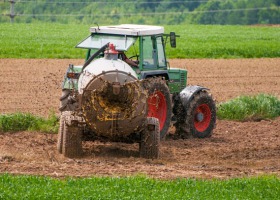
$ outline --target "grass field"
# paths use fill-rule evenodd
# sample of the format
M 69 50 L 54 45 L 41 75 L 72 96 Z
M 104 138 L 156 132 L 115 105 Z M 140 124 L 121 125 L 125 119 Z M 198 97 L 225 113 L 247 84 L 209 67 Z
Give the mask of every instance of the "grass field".
M 165 26 L 165 32 L 175 31 L 180 36 L 177 40 L 177 49 L 172 49 L 167 44 L 167 54 L 169 58 L 243 58 L 276 57 L 280 57 L 280 27 L 237 26 L 201 25 L 175 25 L 173 26 Z M 0 42 L 1 46 L 0 51 L 0 58 L 85 58 L 85 50 L 75 49 L 75 45 L 89 35 L 89 27 L 92 25 L 77 25 L 49 24 L 0 24 Z
M 99 177 L 79 179 L 75 179 L 69 178 L 62 180 L 45 177 L 27 176 L 16 176 L 5 174 L 0 175 L 0 199 L 142 199 L 169 199 L 230 199 L 277 199 L 280 195 L 280 179 L 272 176 L 251 178 L 246 178 L 226 180 L 203 180 L 185 179 L 169 181 L 156 180 L 144 177 L 125 177 L 121 178 L 115 177 Z

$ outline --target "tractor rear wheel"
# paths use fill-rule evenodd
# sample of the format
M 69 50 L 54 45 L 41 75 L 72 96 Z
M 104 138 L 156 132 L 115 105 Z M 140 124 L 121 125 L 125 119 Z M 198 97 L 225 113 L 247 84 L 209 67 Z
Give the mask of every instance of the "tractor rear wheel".
M 185 118 L 183 123 L 179 123 L 181 122 L 175 124 L 177 130 L 175 131 L 183 138 L 187 138 L 191 136 L 193 137 L 202 138 L 210 137 L 211 136 L 216 123 L 216 106 L 214 100 L 213 100 L 211 95 L 206 91 L 201 91 L 196 94 L 195 94 L 193 98 L 190 102 L 188 108 L 184 108 L 186 109 L 185 114 Z
M 146 122 L 146 126 L 141 135 L 140 149 L 140 157 L 146 158 L 149 159 L 155 159 L 159 158 L 159 154 L 160 138 L 160 132 L 159 127 L 160 129 L 159 120 L 156 118 L 152 117 L 148 117 Z
M 66 111 L 74 111 L 76 109 L 77 105 L 77 103 L 71 95 L 71 93 L 72 93 L 70 89 L 63 89 L 62 92 L 62 94 L 60 98 L 60 105 L 59 109 L 61 112 Z
M 73 112 L 66 111 L 62 113 L 62 118 L 64 122 L 63 125 L 62 130 L 63 128 L 63 135 L 61 139 L 62 141 L 62 145 L 61 150 L 62 148 L 62 154 L 66 157 L 71 158 L 78 157 L 82 155 L 82 131 L 81 127 L 78 126 L 78 124 L 72 124 Z
M 172 109 L 171 99 L 169 89 L 165 82 L 162 78 L 155 78 L 153 79 L 149 79 L 148 84 L 145 86 L 148 91 L 148 113 L 147 117 L 153 117 L 158 119 L 159 120 L 160 132 L 160 139 L 164 139 L 167 133 L 170 126 L 171 119 Z

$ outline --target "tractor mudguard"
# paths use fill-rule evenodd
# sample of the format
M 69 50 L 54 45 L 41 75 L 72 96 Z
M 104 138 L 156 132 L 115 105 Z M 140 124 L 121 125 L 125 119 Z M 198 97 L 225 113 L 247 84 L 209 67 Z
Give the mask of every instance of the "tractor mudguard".
M 200 86 L 195 85 L 193 86 L 188 86 L 181 91 L 179 95 L 180 97 L 180 99 L 184 108 L 187 108 L 188 107 L 191 100 L 193 99 L 194 95 L 203 90 L 208 90 L 210 89 Z

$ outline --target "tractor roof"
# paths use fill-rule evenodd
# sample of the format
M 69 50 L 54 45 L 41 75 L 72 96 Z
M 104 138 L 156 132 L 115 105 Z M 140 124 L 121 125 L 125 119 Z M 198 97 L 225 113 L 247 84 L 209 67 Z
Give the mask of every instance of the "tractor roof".
M 155 35 L 164 33 L 164 28 L 161 26 L 142 25 L 128 24 L 120 24 L 122 25 L 103 26 L 91 27 L 90 30 L 91 33 L 97 33 L 112 34 L 119 35 L 136 36 Z

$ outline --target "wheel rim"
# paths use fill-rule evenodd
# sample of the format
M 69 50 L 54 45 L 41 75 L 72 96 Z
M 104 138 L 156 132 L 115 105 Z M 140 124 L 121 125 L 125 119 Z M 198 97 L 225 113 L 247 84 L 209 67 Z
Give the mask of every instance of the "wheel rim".
M 201 104 L 196 108 L 194 121 L 194 125 L 197 131 L 202 132 L 206 130 L 209 127 L 211 119 L 211 111 L 209 105 L 205 104 Z
M 158 119 L 159 121 L 160 127 L 160 131 L 163 129 L 167 114 L 167 105 L 165 97 L 163 93 L 159 91 L 157 91 L 155 92 L 149 96 L 148 101 L 148 117 L 154 117 Z

